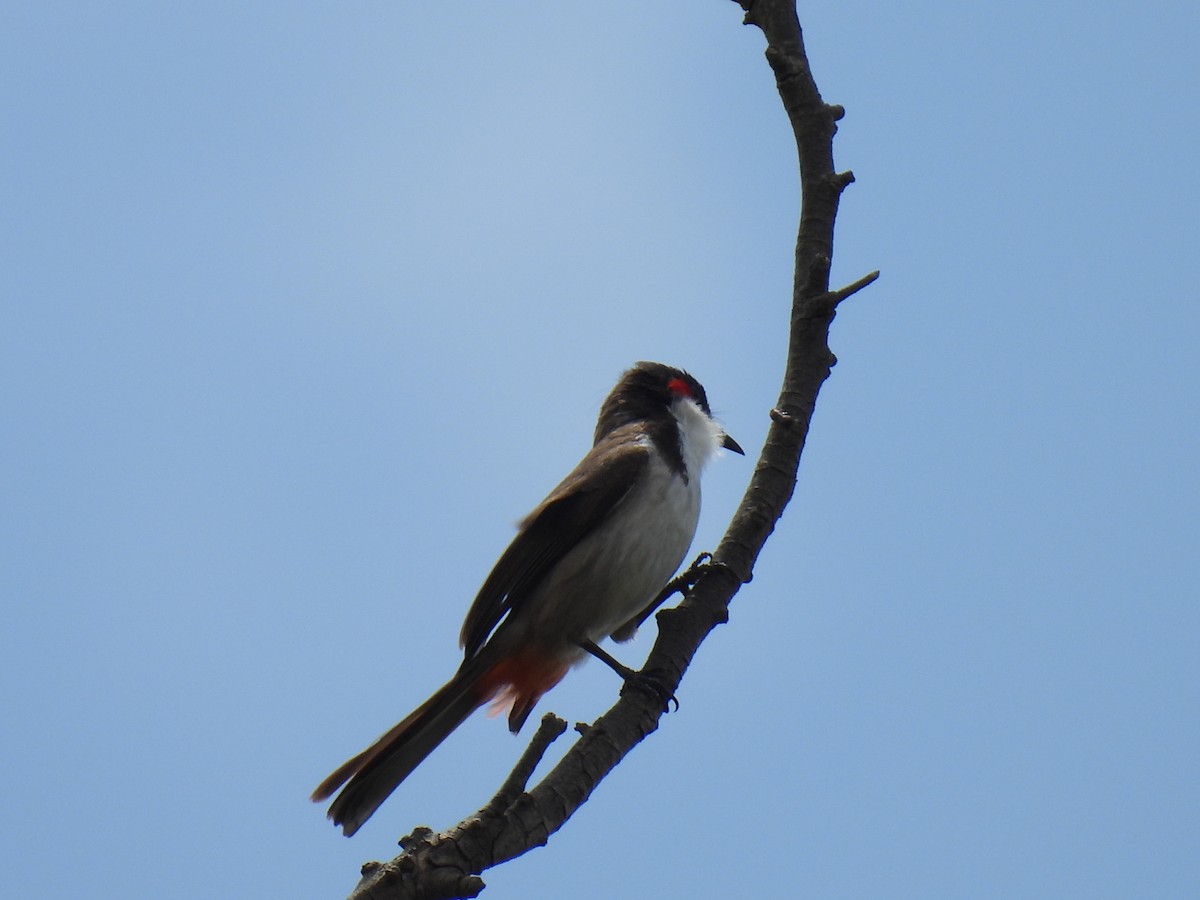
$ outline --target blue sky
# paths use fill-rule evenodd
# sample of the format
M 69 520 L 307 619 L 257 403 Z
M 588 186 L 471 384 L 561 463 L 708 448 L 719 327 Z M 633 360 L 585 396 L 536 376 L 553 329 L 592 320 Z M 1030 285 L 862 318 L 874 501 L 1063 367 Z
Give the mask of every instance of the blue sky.
M 9 776 L 0 845 L 0 883 L 6 896 L 176 897 L 345 896 L 363 859 L 386 858 L 412 825 L 448 826 L 484 802 L 523 748 L 496 719 L 473 718 L 348 842 L 305 799 L 316 782 L 426 697 L 456 667 L 458 623 L 513 527 L 587 448 L 597 406 L 622 368 L 643 357 L 687 367 L 705 383 L 716 412 L 751 454 L 761 445 L 781 374 L 797 202 L 794 147 L 754 30 L 732 2 L 635 4 L 46 3 L 0 12 L 0 416 L 2 754 Z M 1200 601 L 1197 391 L 1197 8 L 1171 0 L 1156 4 L 824 4 L 802 9 L 811 60 L 826 99 L 846 106 L 835 158 L 858 175 L 839 216 L 834 282 L 881 269 L 881 281 L 845 304 L 831 335 L 840 362 L 821 396 L 795 497 L 725 625 L 703 648 L 660 732 L 630 757 L 550 846 L 487 875 L 492 897 L 1188 897 L 1200 892 Z M 731 455 L 710 470 L 696 550 L 714 547 L 752 469 Z M 542 703 L 572 721 L 594 719 L 616 693 L 612 673 L 589 664 Z M 637 663 L 650 645 L 646 634 L 622 654 Z

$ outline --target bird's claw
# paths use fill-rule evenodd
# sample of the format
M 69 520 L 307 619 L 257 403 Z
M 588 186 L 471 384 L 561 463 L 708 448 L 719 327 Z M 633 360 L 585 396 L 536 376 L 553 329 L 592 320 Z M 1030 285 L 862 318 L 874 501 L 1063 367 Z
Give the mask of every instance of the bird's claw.
M 678 711 L 680 707 L 678 699 L 658 675 L 651 672 L 631 671 L 624 675 L 626 687 L 640 688 L 653 696 L 660 701 L 663 713 L 668 714 L 673 711 Z M 670 709 L 673 703 L 674 710 Z

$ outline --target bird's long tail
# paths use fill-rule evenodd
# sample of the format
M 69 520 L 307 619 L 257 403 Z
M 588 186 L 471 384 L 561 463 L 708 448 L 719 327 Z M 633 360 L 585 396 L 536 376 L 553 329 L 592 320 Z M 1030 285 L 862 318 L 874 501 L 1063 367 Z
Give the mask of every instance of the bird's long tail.
M 511 705 L 510 730 L 517 732 L 542 694 L 560 681 L 570 667 L 567 662 L 523 651 L 488 662 L 486 649 L 479 656 L 465 662 L 453 678 L 413 712 L 358 755 L 344 763 L 319 785 L 310 798 L 315 802 L 323 802 L 341 789 L 327 814 L 350 837 L 361 827 L 405 778 L 480 706 L 494 698 L 501 707 Z

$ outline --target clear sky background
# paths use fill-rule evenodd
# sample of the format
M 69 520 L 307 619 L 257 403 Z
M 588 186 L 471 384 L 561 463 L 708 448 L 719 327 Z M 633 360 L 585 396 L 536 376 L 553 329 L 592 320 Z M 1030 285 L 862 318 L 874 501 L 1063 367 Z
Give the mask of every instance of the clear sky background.
M 585 452 L 599 403 L 623 367 L 645 357 L 687 367 L 706 384 L 716 412 L 752 455 L 760 448 L 780 380 L 798 199 L 792 138 L 762 55 L 763 39 L 732 2 L 470 3 L 41 3 L 0 12 L 0 603 L 0 725 L 6 782 L 0 840 L 0 893 L 7 897 L 339 898 L 415 824 L 444 828 L 485 802 L 525 745 L 496 720 L 474 717 L 348 842 L 306 798 L 318 780 L 419 703 L 455 669 L 460 618 L 517 521 Z M 825 98 L 848 108 L 835 146 L 838 164 L 857 173 L 839 217 L 834 283 L 882 269 L 881 281 L 844 305 L 831 334 L 840 362 L 821 395 L 795 497 L 730 617 L 703 648 L 661 730 L 624 762 L 551 845 L 488 874 L 488 898 L 759 897 L 775 898 L 1192 897 L 1200 894 L 1200 631 L 1197 229 L 1200 12 L 1195 3 L 866 3 L 804 4 L 810 57 Z M 753 467 L 728 455 L 709 470 L 697 550 L 714 547 Z M 617 693 L 611 672 L 588 664 L 541 704 L 573 721 L 594 719 Z M 650 643 L 645 635 L 621 655 L 639 664 Z

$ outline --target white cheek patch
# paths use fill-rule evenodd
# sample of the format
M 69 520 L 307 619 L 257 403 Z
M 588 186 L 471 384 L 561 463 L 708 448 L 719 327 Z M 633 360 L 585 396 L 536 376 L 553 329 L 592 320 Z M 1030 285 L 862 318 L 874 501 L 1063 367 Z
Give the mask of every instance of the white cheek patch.
M 689 398 L 680 398 L 672 404 L 671 411 L 679 426 L 681 451 L 689 477 L 698 477 L 704 467 L 720 448 L 724 435 L 722 428 L 706 414 L 695 401 Z

